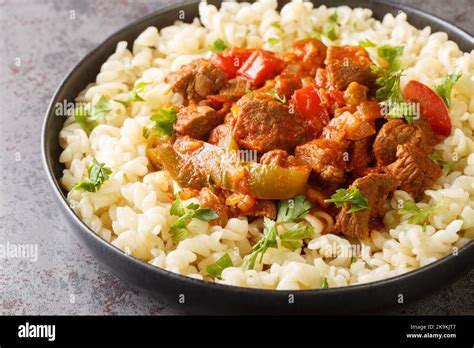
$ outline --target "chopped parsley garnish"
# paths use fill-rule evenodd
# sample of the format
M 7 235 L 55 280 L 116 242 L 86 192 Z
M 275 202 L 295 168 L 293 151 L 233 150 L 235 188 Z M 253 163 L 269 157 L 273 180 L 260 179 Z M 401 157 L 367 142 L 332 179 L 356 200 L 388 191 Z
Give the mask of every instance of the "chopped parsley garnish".
M 176 110 L 173 106 L 166 108 L 160 108 L 156 110 L 150 119 L 155 122 L 154 129 L 155 133 L 158 138 L 163 141 L 167 141 L 174 133 L 173 126 L 177 119 Z
M 88 109 L 89 110 L 88 105 L 84 106 L 83 105 L 76 107 L 74 111 L 74 117 L 76 122 L 85 130 L 90 130 L 96 126 L 97 125 L 97 121 L 88 119 L 90 118 Z
M 145 87 L 152 83 L 143 82 L 143 81 L 138 83 L 133 87 L 126 100 L 122 100 L 114 99 L 114 101 L 115 101 L 122 104 L 123 105 L 127 108 L 130 102 L 144 101 L 144 100 L 141 95 L 144 91 Z
M 209 50 L 216 52 L 222 53 L 228 47 L 225 42 L 222 39 L 218 38 L 220 39 L 216 39 L 213 43 L 208 46 Z
M 332 22 L 337 22 L 338 20 L 338 14 L 336 10 L 334 13 L 333 13 L 329 16 L 329 20 Z
M 313 237 L 314 233 L 314 229 L 309 225 L 305 223 L 301 222 L 288 229 L 284 233 L 280 234 L 281 244 L 285 247 L 291 250 L 294 250 L 302 247 L 303 245 L 301 240 Z
M 144 101 L 144 100 L 141 96 L 141 95 L 144 91 L 145 87 L 150 84 L 142 81 L 135 85 L 134 86 L 131 92 L 132 95 L 131 96 L 128 101 Z
M 207 266 L 206 268 L 206 272 L 210 275 L 215 278 L 221 276 L 222 272 L 225 268 L 232 267 L 233 265 L 232 260 L 229 255 L 226 253 L 214 263 Z
M 277 228 L 281 223 L 292 222 L 308 212 L 311 208 L 311 203 L 305 200 L 304 195 L 299 195 L 293 199 L 281 200 L 279 204 L 278 212 L 276 221 L 270 219 L 266 217 L 264 219 L 264 237 L 253 246 L 253 251 L 243 264 L 244 269 L 253 269 L 257 260 L 261 263 L 265 252 L 271 247 L 276 248 L 278 245 L 277 240 L 280 239 L 282 245 L 290 250 L 294 250 L 303 246 L 301 239 L 312 238 L 314 234 L 314 228 L 303 222 L 299 223 L 288 229 L 285 229 L 283 233 L 279 234 Z
M 195 218 L 204 221 L 208 221 L 216 219 L 218 216 L 215 212 L 208 208 L 200 208 L 199 204 L 191 203 L 184 207 L 179 194 L 180 188 L 176 184 L 175 189 L 175 200 L 172 204 L 170 208 L 170 214 L 175 216 L 179 216 L 179 219 L 174 222 L 171 226 L 169 232 L 174 242 L 178 242 L 188 237 L 189 232 L 187 228 L 187 225 L 192 218 Z
M 383 58 L 386 62 L 388 66 L 388 71 L 395 71 L 400 70 L 401 66 L 401 59 L 403 52 L 404 47 L 402 46 L 381 45 L 377 49 L 377 53 L 379 57 Z M 367 39 L 365 40 L 359 41 L 359 46 L 367 48 L 374 48 L 378 46 L 375 43 Z
M 428 155 L 428 158 L 436 163 L 446 170 L 446 175 L 449 175 L 453 170 L 455 165 L 465 158 L 466 156 L 461 157 L 456 160 L 451 161 L 447 161 L 441 160 L 435 153 L 431 153 L 433 154 Z
M 357 262 L 357 258 L 355 256 L 351 256 L 350 262 L 352 263 L 350 264 Z
M 376 91 L 376 98 L 383 100 L 380 104 L 382 107 L 387 109 L 386 114 L 386 119 L 404 118 L 408 124 L 413 124 L 415 115 L 407 111 L 405 107 L 407 104 L 402 94 L 400 84 L 400 79 L 402 75 L 402 71 L 391 72 L 373 65 L 371 70 L 379 75 L 375 82 L 381 87 Z
M 359 41 L 359 45 L 362 47 L 368 48 L 372 48 L 376 47 L 376 44 L 371 41 L 367 39 L 365 40 Z
M 408 220 L 408 223 L 413 224 L 421 225 L 424 232 L 426 228 L 426 220 L 428 219 L 429 215 L 433 213 L 437 208 L 436 206 L 425 208 L 419 208 L 414 201 L 405 201 L 402 208 L 398 210 L 398 214 L 407 214 L 411 216 Z
M 268 42 L 270 46 L 273 46 L 277 44 L 281 41 L 281 39 L 272 37 L 268 39 Z
M 276 100 L 284 104 L 286 103 L 286 95 L 280 96 L 277 91 L 273 90 L 269 90 L 271 91 L 263 92 L 266 94 L 271 96 Z
M 299 195 L 292 199 L 282 200 L 279 203 L 278 209 L 277 222 L 282 223 L 291 222 L 297 219 L 306 213 L 310 210 L 312 206 L 310 202 L 306 200 L 303 195 Z
M 404 47 L 400 46 L 382 45 L 377 48 L 377 52 L 380 57 L 384 58 L 388 65 L 388 70 L 393 71 L 400 70 L 401 66 L 401 58 L 403 54 Z
M 148 139 L 148 138 L 150 134 L 150 129 L 145 127 L 143 127 L 142 132 L 143 137 L 146 139 Z
M 343 188 L 337 190 L 331 197 L 330 199 L 326 199 L 325 202 L 331 203 L 335 203 L 336 207 L 342 207 L 346 203 L 350 205 L 350 210 L 349 208 L 348 213 L 352 213 L 370 208 L 367 198 L 363 195 L 357 187 L 353 186 L 349 186 L 348 190 Z
M 263 256 L 267 250 L 271 247 L 275 248 L 278 246 L 277 241 L 277 236 L 278 234 L 277 229 L 276 222 L 264 216 L 264 236 L 253 246 L 253 250 L 249 257 L 245 261 L 243 265 L 244 269 L 253 269 L 259 256 L 258 262 L 261 263 L 263 259 Z
M 78 183 L 74 186 L 72 190 L 76 190 L 77 189 L 90 192 L 96 192 L 109 177 L 112 172 L 111 168 L 105 167 L 105 163 L 100 163 L 93 157 L 92 163 L 88 170 L 88 180 L 84 180 Z
M 284 31 L 280 23 L 276 21 L 272 23 L 271 22 L 271 26 L 283 32 Z
M 461 73 L 456 73 L 458 74 L 454 74 L 446 75 L 443 80 L 440 84 L 434 87 L 434 89 L 438 95 L 442 98 L 448 108 L 450 107 L 451 103 L 451 95 L 452 89 L 455 83 L 460 79 L 462 75 Z
M 329 23 L 326 23 L 323 27 L 322 34 L 332 41 L 336 40 L 338 37 L 336 29 L 339 24 L 338 23 L 338 16 L 337 11 L 335 12 L 329 16 Z
M 87 130 L 91 130 L 98 125 L 98 120 L 101 118 L 106 116 L 112 109 L 110 101 L 105 97 L 101 96 L 99 100 L 94 105 L 88 104 L 84 106 L 80 106 L 76 108 L 74 113 L 75 121 L 79 123 L 83 129 Z
M 328 282 L 327 277 L 323 276 L 321 280 L 321 288 L 329 288 L 329 286 Z
M 126 101 L 122 100 L 114 99 L 114 101 L 119 103 L 121 104 L 126 108 L 128 107 L 129 103 Z

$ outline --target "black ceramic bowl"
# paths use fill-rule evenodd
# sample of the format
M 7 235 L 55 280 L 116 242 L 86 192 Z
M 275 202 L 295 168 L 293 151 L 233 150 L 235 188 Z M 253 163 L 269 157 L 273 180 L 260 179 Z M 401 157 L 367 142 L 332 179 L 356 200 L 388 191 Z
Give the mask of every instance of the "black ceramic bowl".
M 116 45 L 119 41 L 128 41 L 130 46 L 134 39 L 149 26 L 156 26 L 160 28 L 173 24 L 178 15 L 178 8 L 186 11 L 186 20 L 190 21 L 198 15 L 198 0 L 174 5 L 151 14 L 117 32 L 89 54 L 71 71 L 58 88 L 51 102 L 45 117 L 42 136 L 42 151 L 46 173 L 57 201 L 73 230 L 97 259 L 121 279 L 133 284 L 157 297 L 163 302 L 188 312 L 204 314 L 225 313 L 253 314 L 258 313 L 276 314 L 291 313 L 297 314 L 348 313 L 363 313 L 397 304 L 401 293 L 405 301 L 409 301 L 445 284 L 474 265 L 474 245 L 472 241 L 460 249 L 457 256 L 447 256 L 427 266 L 400 276 L 367 284 L 320 290 L 287 291 L 261 290 L 222 285 L 198 280 L 176 274 L 153 266 L 128 255 L 102 239 L 85 225 L 69 206 L 66 200 L 66 193 L 59 183 L 63 167 L 58 161 L 61 149 L 58 143 L 58 136 L 65 118 L 55 116 L 54 105 L 65 100 L 72 102 L 77 94 L 89 83 L 94 81 L 103 62 L 114 52 Z M 396 14 L 400 9 L 407 13 L 412 24 L 422 28 L 429 25 L 435 31 L 444 31 L 465 51 L 472 50 L 472 37 L 458 28 L 436 17 L 408 7 L 385 4 L 369 0 L 328 0 L 324 1 L 314 1 L 317 5 L 363 7 L 372 9 L 376 18 L 380 19 L 387 13 Z M 294 295 L 294 303 L 289 303 L 289 294 Z M 181 295 L 184 295 L 185 304 L 180 303 Z

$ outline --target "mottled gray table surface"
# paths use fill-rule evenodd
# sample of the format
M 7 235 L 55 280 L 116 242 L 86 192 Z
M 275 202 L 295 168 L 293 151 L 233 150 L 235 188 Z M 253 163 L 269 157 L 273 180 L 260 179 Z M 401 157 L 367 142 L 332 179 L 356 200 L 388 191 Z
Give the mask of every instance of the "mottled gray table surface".
M 0 258 L 0 314 L 158 314 L 165 315 L 181 314 L 123 283 L 97 263 L 68 229 L 65 220 L 58 210 L 46 181 L 40 156 L 40 130 L 46 108 L 56 87 L 67 72 L 89 51 L 118 29 L 170 2 L 162 0 L 107 1 L 103 0 L 59 1 L 22 0 L 18 1 L 0 0 L 1 43 L 0 48 L 1 67 L 0 76 L 1 99 L 0 176 L 0 244 L 27 244 L 38 245 L 38 259 Z M 390 314 L 473 314 L 474 270 L 456 281 L 419 300 L 380 312 Z M 435 14 L 473 33 L 474 25 L 472 18 L 473 0 L 441 1 L 429 0 L 400 1 Z M 76 19 L 70 20 L 70 13 L 73 9 Z

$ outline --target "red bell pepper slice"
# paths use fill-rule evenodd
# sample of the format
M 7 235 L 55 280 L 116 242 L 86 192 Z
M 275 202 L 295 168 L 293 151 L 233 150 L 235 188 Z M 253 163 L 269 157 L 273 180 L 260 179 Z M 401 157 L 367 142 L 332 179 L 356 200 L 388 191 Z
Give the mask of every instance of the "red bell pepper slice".
M 324 127 L 329 123 L 330 119 L 329 113 L 315 87 L 311 85 L 295 91 L 293 98 L 294 105 L 298 114 L 304 118 L 310 129 L 314 132 L 314 136 L 316 137 L 320 135 Z
M 266 80 L 271 78 L 277 75 L 283 69 L 285 64 L 283 60 L 275 56 L 272 52 L 260 50 L 256 50 L 249 57 L 238 71 L 237 74 L 241 76 L 253 85 L 255 86 L 262 85 Z
M 432 90 L 427 86 L 415 80 L 412 80 L 408 82 L 403 91 L 403 95 L 406 100 L 420 103 L 421 114 L 426 117 L 435 133 L 445 136 L 449 136 L 451 133 L 451 122 L 448 109 L 442 99 Z
M 213 53 L 210 57 L 210 62 L 218 68 L 225 72 L 228 78 L 233 78 L 236 76 L 237 72 L 249 57 L 255 49 L 237 48 L 236 47 L 231 49 L 227 49 L 222 53 Z
M 218 53 L 214 53 L 210 56 L 210 60 L 212 64 L 224 72 L 228 77 L 229 78 L 231 78 L 235 77 L 237 72 L 240 67 L 235 65 L 234 66 L 234 61 L 233 57 L 229 56 L 225 56 L 222 54 Z

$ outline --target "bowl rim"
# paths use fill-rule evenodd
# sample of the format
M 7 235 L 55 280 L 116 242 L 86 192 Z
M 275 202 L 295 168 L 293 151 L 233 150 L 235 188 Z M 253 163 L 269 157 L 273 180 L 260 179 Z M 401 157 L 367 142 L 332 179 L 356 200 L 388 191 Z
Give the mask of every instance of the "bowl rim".
M 55 90 L 48 105 L 43 122 L 41 132 L 41 154 L 43 166 L 46 172 L 47 180 L 58 203 L 63 209 L 64 214 L 72 220 L 74 224 L 80 227 L 81 232 L 93 238 L 95 242 L 106 248 L 127 264 L 136 269 L 141 269 L 160 274 L 166 277 L 171 277 L 178 281 L 201 287 L 212 288 L 219 291 L 236 292 L 248 294 L 257 294 L 267 296 L 279 296 L 291 294 L 302 296 L 322 295 L 327 294 L 344 294 L 396 284 L 416 278 L 422 273 L 427 273 L 437 268 L 442 264 L 448 263 L 452 264 L 456 262 L 456 258 L 469 252 L 474 256 L 474 239 L 457 249 L 457 256 L 450 253 L 437 260 L 419 268 L 391 277 L 370 282 L 330 288 L 324 288 L 296 290 L 285 290 L 254 288 L 225 284 L 198 279 L 175 273 L 148 263 L 126 253 L 101 237 L 84 223 L 67 202 L 67 198 L 62 192 L 59 181 L 54 176 L 51 163 L 48 156 L 46 142 L 48 130 L 48 121 L 52 116 L 56 99 L 64 86 L 76 69 L 85 63 L 102 48 L 105 43 L 116 39 L 120 35 L 125 33 L 135 26 L 147 21 L 165 12 L 176 9 L 182 6 L 198 6 L 199 0 L 180 1 L 170 5 L 164 6 L 150 13 L 115 31 L 99 44 L 91 50 L 70 69 Z M 377 0 L 368 0 L 365 8 L 372 9 L 379 4 L 396 10 L 413 13 L 441 26 L 449 29 L 459 35 L 468 39 L 471 35 L 455 25 L 430 13 L 405 5 L 388 2 L 381 2 Z M 325 1 L 312 1 L 314 5 L 323 5 Z M 357 6 L 347 5 L 353 9 Z M 54 134 L 57 138 L 60 134 Z M 98 261 L 103 266 L 103 262 Z

